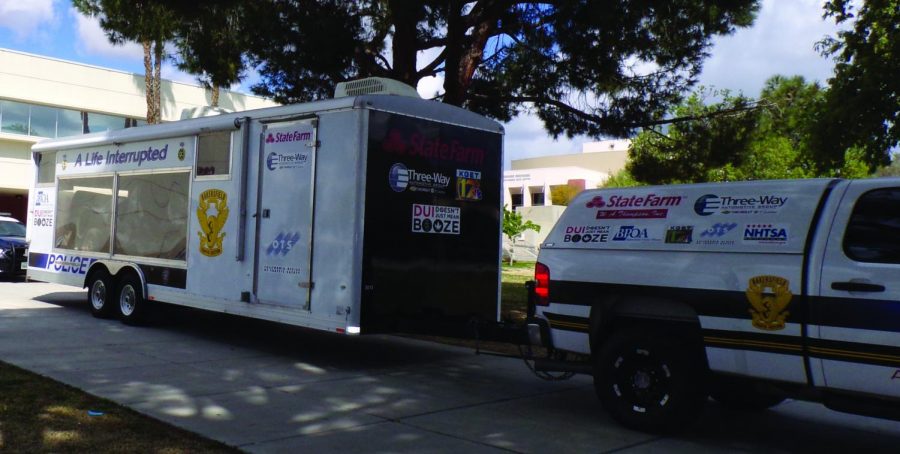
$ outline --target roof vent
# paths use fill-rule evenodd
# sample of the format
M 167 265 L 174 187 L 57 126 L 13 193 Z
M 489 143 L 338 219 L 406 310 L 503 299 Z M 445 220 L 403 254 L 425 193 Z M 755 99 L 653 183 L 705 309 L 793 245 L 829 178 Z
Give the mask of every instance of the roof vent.
M 384 94 L 413 97 L 420 98 L 415 88 L 401 82 L 392 79 L 376 77 L 362 79 L 338 83 L 336 87 L 334 97 L 336 98 L 357 96 L 371 94 Z

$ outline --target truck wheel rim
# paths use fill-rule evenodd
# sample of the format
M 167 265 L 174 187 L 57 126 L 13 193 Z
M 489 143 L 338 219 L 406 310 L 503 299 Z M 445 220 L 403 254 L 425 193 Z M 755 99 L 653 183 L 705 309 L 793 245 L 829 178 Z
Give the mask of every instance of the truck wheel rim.
M 646 350 L 640 348 L 619 356 L 613 365 L 614 381 L 614 392 L 631 405 L 633 411 L 642 413 L 663 407 L 670 401 L 671 371 L 666 362 L 659 358 L 655 358 Z
M 102 280 L 95 280 L 91 288 L 91 304 L 95 310 L 99 310 L 103 308 L 106 302 L 107 296 L 107 290 L 105 284 Z
M 136 301 L 136 293 L 134 289 L 131 285 L 127 285 L 123 287 L 120 297 L 120 306 L 122 314 L 126 316 L 130 316 L 134 312 Z

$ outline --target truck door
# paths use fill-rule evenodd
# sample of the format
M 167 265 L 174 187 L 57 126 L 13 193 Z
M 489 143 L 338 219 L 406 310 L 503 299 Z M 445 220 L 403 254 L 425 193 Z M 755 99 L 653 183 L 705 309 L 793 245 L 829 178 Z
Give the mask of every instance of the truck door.
M 892 187 L 879 180 L 863 180 L 850 182 L 837 210 L 827 241 L 819 286 L 820 296 L 812 298 L 809 350 L 813 369 L 818 364 L 828 388 L 900 397 L 900 183 Z
M 269 124 L 264 126 L 261 139 L 260 168 L 257 206 L 256 275 L 254 291 L 260 303 L 306 309 L 310 309 L 312 234 L 312 226 L 315 168 L 316 123 L 313 119 Z

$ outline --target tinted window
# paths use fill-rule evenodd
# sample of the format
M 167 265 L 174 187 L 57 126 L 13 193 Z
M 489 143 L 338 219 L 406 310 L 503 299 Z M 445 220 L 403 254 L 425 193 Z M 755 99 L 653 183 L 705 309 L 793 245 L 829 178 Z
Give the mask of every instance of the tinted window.
M 864 262 L 891 263 L 900 263 L 900 188 L 877 189 L 862 195 L 858 200 L 855 206 L 848 225 L 843 244 L 845 255 L 854 260 Z
M 199 176 L 210 175 L 229 175 L 230 167 L 231 137 L 231 132 L 225 131 L 200 135 L 198 140 L 197 163 L 197 170 L 196 174 Z
M 0 101 L 0 132 L 19 134 L 28 134 L 29 105 L 10 101 Z

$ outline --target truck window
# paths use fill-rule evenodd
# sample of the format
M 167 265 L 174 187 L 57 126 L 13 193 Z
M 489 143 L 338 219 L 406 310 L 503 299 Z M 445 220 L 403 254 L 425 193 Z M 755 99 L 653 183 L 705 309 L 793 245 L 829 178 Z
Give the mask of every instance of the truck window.
M 164 173 L 120 175 L 118 182 L 114 254 L 175 260 L 184 260 L 186 252 L 190 172 L 177 173 Z
M 49 183 L 53 183 L 55 179 L 55 169 L 56 153 L 54 152 L 37 153 L 38 168 L 37 184 Z
M 55 243 L 57 248 L 82 251 L 108 253 L 110 244 L 110 227 L 112 207 L 112 198 L 113 176 L 85 177 L 60 179 L 58 186 Z
M 230 171 L 231 157 L 231 137 L 232 135 L 230 131 L 223 131 L 198 135 L 196 176 L 214 176 L 229 175 Z
M 857 201 L 849 221 L 843 244 L 845 254 L 851 259 L 862 262 L 889 263 L 900 263 L 900 188 L 887 188 L 874 190 L 863 194 Z

